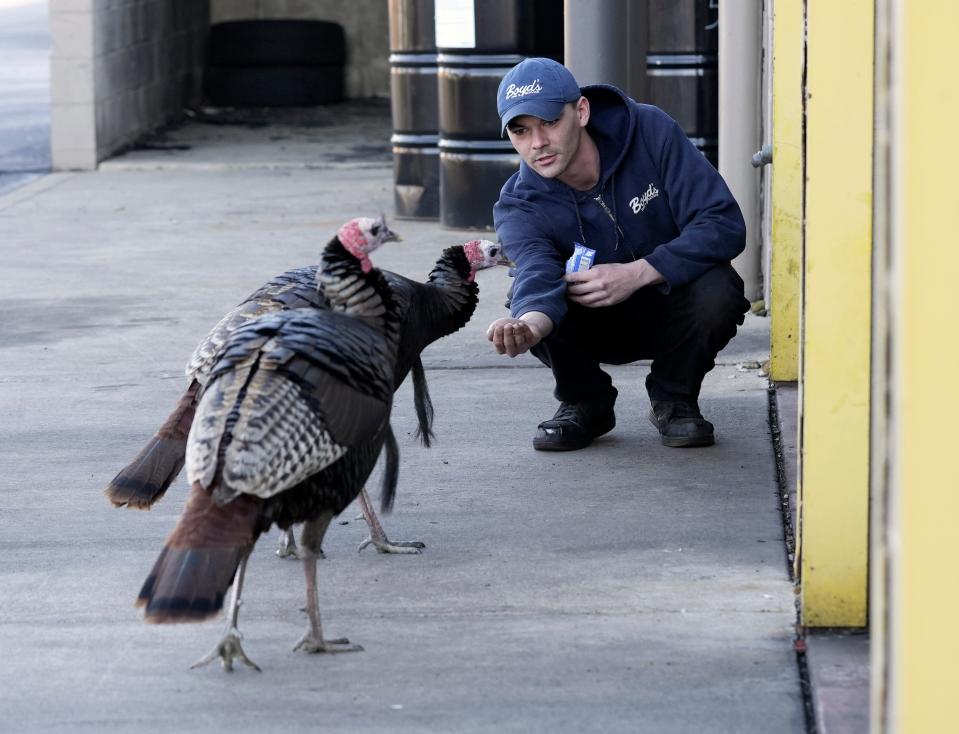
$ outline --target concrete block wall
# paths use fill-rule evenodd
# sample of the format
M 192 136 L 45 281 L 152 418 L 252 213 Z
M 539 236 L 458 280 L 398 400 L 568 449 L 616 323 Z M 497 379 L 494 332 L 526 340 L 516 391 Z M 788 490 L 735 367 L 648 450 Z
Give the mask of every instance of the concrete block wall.
M 91 169 L 109 155 L 180 114 L 184 107 L 200 101 L 204 48 L 209 22 L 209 4 L 203 0 L 51 0 L 51 140 L 53 163 L 55 169 Z
M 251 19 L 313 19 L 334 21 L 343 25 L 347 44 L 346 93 L 349 98 L 378 97 L 390 97 L 389 64 L 388 0 L 210 0 L 211 22 Z
M 49 10 L 51 41 L 51 146 L 52 164 L 55 169 L 93 169 L 97 165 L 96 148 L 93 72 L 93 0 L 50 0 Z

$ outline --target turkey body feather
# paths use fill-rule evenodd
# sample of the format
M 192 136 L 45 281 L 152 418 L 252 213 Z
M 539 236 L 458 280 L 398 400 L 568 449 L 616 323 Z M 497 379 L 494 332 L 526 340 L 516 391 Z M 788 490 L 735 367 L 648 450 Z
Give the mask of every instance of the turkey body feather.
M 273 278 L 255 291 L 229 312 L 218 322 L 197 346 L 186 367 L 187 380 L 205 383 L 209 372 L 218 358 L 229 335 L 244 324 L 267 313 L 304 308 L 329 310 L 330 304 L 324 293 L 317 288 L 316 265 L 289 270 Z
M 292 487 L 325 468 L 385 429 L 392 403 L 393 348 L 372 326 L 338 312 L 302 309 L 263 316 L 235 329 L 209 376 L 210 381 L 198 405 L 186 459 L 189 480 L 214 489 L 214 497 L 222 503 L 241 493 L 269 498 Z

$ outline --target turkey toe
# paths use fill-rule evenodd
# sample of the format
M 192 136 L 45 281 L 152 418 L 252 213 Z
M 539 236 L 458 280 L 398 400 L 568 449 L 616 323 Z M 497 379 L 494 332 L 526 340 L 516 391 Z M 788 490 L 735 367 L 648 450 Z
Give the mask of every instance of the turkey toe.
M 387 554 L 420 554 L 426 546 L 425 543 L 418 541 L 395 541 L 374 539 L 371 535 L 359 545 L 358 552 L 360 552 L 370 545 L 374 546 L 378 553 Z
M 351 644 L 347 638 L 325 639 L 319 639 L 309 630 L 300 640 L 294 648 L 294 651 L 302 650 L 311 654 L 326 653 L 337 653 L 346 652 L 363 651 L 363 646 L 356 644 Z
M 191 665 L 191 669 L 204 666 L 217 658 L 221 658 L 224 670 L 232 673 L 234 657 L 245 664 L 261 673 L 260 667 L 251 660 L 245 653 L 242 647 L 240 633 L 234 629 L 227 633 L 214 649 L 207 655 Z

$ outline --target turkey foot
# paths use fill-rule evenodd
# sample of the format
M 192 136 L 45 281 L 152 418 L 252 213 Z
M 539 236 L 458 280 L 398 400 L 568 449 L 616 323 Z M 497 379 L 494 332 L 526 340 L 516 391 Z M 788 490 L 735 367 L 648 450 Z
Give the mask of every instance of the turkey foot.
M 281 531 L 279 543 L 276 551 L 276 555 L 281 558 L 299 559 L 299 556 L 295 539 L 292 529 Z
M 222 659 L 222 664 L 225 671 L 232 672 L 234 657 L 261 673 L 261 669 L 245 654 L 241 644 L 242 636 L 237 626 L 239 609 L 242 604 L 241 596 L 246 567 L 249 555 L 248 551 L 240 561 L 234 579 L 228 616 L 229 616 L 228 628 L 224 636 L 214 649 L 206 656 L 195 662 L 190 669 L 194 669 L 206 665 L 218 657 Z
M 425 548 L 425 543 L 418 541 L 390 541 L 382 527 L 373 509 L 367 493 L 364 486 L 358 497 L 363 516 L 370 530 L 370 535 L 359 546 L 358 553 L 370 545 L 375 547 L 379 553 L 390 554 L 421 554 L 421 549 Z
M 358 651 L 363 651 L 363 646 L 356 644 L 351 644 L 347 638 L 325 639 L 316 636 L 311 624 L 311 626 L 294 648 L 294 651 L 303 650 L 309 653 L 336 653 Z
M 385 535 L 381 538 L 375 538 L 371 535 L 366 538 L 358 547 L 358 553 L 370 545 L 373 545 L 379 553 L 390 554 L 420 554 L 425 547 L 425 543 L 418 541 L 390 541 Z
M 301 558 L 292 528 L 285 531 L 281 531 L 281 535 L 276 552 L 276 555 L 281 558 L 287 558 L 296 560 Z M 317 554 L 317 558 L 326 559 L 325 555 L 321 549 Z
M 217 658 L 221 658 L 224 670 L 232 673 L 234 657 L 260 673 L 260 667 L 251 660 L 245 653 L 241 644 L 242 636 L 235 627 L 231 627 L 218 644 L 209 654 L 191 665 L 191 669 L 201 667 L 211 662 Z

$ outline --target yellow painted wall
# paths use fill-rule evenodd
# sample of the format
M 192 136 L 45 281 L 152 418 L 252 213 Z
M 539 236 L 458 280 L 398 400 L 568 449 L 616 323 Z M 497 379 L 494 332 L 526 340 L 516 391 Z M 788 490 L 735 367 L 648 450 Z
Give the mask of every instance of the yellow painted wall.
M 959 323 L 959 188 L 956 184 L 959 156 L 955 140 L 956 121 L 959 117 L 959 85 L 955 65 L 948 60 L 959 24 L 959 4 L 951 0 L 895 0 L 892 45 L 893 80 L 901 80 L 893 91 L 892 184 L 893 250 L 891 492 L 889 551 L 892 561 L 890 630 L 893 642 L 890 682 L 893 705 L 892 731 L 906 733 L 959 731 L 956 701 L 959 685 L 959 640 L 955 628 L 959 607 L 959 550 L 956 525 L 959 520 L 959 469 L 955 418 L 959 413 Z
M 804 41 L 804 0 L 776 0 L 773 9 L 773 92 L 772 109 L 773 161 L 771 169 L 772 220 L 770 314 L 771 319 L 770 378 L 774 381 L 794 381 L 798 379 L 799 355 L 799 314 L 802 258 L 803 161 L 802 154 L 802 84 Z
M 866 626 L 867 606 L 870 367 L 873 102 L 873 0 L 807 0 L 807 57 L 805 225 L 802 324 L 800 531 L 799 556 L 802 622 L 808 626 Z

